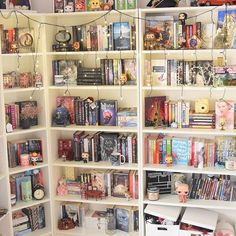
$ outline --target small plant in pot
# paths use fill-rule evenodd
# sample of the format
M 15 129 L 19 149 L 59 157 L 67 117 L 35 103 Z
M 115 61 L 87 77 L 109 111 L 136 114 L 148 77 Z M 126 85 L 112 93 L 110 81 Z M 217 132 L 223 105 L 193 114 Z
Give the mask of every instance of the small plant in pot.
M 30 103 L 26 105 L 21 109 L 20 116 L 20 125 L 22 129 L 29 129 L 31 127 L 32 121 L 32 120 L 37 119 L 39 112 L 40 114 L 40 109 L 38 107 L 31 103 Z

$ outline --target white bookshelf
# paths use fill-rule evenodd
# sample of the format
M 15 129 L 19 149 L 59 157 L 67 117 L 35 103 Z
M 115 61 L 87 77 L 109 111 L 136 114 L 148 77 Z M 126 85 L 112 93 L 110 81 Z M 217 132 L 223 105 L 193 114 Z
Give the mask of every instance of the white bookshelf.
M 59 231 L 57 225 L 59 205 L 63 202 L 82 202 L 97 206 L 105 206 L 118 205 L 139 207 L 139 232 L 133 232 L 129 234 L 117 231 L 115 235 L 120 236 L 144 236 L 144 220 L 143 209 L 146 204 L 153 204 L 170 206 L 197 207 L 219 211 L 230 218 L 235 224 L 236 214 L 236 202 L 231 202 L 200 200 L 188 200 L 185 204 L 180 204 L 176 195 L 162 196 L 159 201 L 150 201 L 146 200 L 145 177 L 145 171 L 160 171 L 179 172 L 189 174 L 193 173 L 230 175 L 235 178 L 235 171 L 210 168 L 199 169 L 185 166 L 171 166 L 144 164 L 143 158 L 144 150 L 144 136 L 148 134 L 156 134 L 160 133 L 179 136 L 201 137 L 236 136 L 236 131 L 221 131 L 213 129 L 194 129 L 148 128 L 144 127 L 144 97 L 150 94 L 154 96 L 166 95 L 173 99 L 178 99 L 182 92 L 184 100 L 189 98 L 193 101 L 200 97 L 210 97 L 210 91 L 212 100 L 222 96 L 225 90 L 225 99 L 229 98 L 236 101 L 235 87 L 221 87 L 217 88 L 197 87 L 177 87 L 144 86 L 144 60 L 150 57 L 154 59 L 194 59 L 211 59 L 211 55 L 215 58 L 223 53 L 221 49 L 191 50 L 166 50 L 144 51 L 142 47 L 142 42 L 145 22 L 136 20 L 137 32 L 136 50 L 123 51 L 73 52 L 52 52 L 52 45 L 55 41 L 54 36 L 60 28 L 42 25 L 38 53 L 0 54 L 0 156 L 0 189 L 4 189 L 0 199 L 0 207 L 8 208 L 8 214 L 0 220 L 0 233 L 4 236 L 13 236 L 12 223 L 12 212 L 27 207 L 43 203 L 45 207 L 46 221 L 46 228 L 27 234 L 31 236 L 46 236 L 95 235 L 102 236 L 106 233 L 89 229 L 79 228 L 67 231 Z M 51 127 L 51 117 L 56 105 L 56 97 L 64 94 L 67 87 L 52 86 L 52 60 L 76 59 L 85 61 L 85 65 L 90 63 L 95 65 L 96 58 L 120 59 L 121 58 L 135 58 L 137 62 L 137 86 L 121 86 L 68 86 L 71 96 L 92 96 L 96 99 L 98 98 L 117 99 L 120 107 L 136 106 L 138 110 L 138 128 L 98 126 L 82 126 L 72 125 L 65 127 Z M 138 164 L 127 164 L 119 166 L 113 166 L 109 163 L 100 162 L 96 163 L 92 162 L 87 163 L 59 160 L 57 154 L 57 138 L 71 138 L 74 132 L 78 131 L 95 132 L 100 131 L 104 132 L 133 133 L 137 134 L 138 146 Z M 137 170 L 139 174 L 139 199 L 130 201 L 120 198 L 108 197 L 101 200 L 79 198 L 78 196 L 56 196 L 56 189 L 58 180 L 62 175 L 64 167 L 74 167 L 78 169 L 88 169 Z M 43 87 L 34 91 L 34 98 L 43 109 L 39 117 L 39 125 L 26 130 L 18 129 L 11 133 L 5 133 L 4 103 L 22 100 L 28 100 L 34 88 L 17 89 L 3 89 L 2 77 L 3 73 L 13 70 L 17 67 L 18 55 L 20 59 L 20 70 L 31 70 L 33 58 L 37 57 L 39 61 L 38 69 L 43 75 Z M 38 168 L 43 169 L 46 192 L 46 196 L 42 201 L 18 202 L 13 208 L 10 203 L 10 194 L 9 179 L 11 175 L 17 174 Z M 36 166 L 8 168 L 7 151 L 7 141 L 37 137 L 43 140 L 45 162 Z M 106 12 L 89 12 L 53 14 L 53 2 L 45 0 L 41 1 L 32 0 L 34 8 L 39 8 L 38 12 L 45 12 L 44 7 L 49 13 L 24 13 L 36 20 L 53 24 L 68 26 L 85 23 L 102 16 Z M 133 19 L 127 15 L 144 17 L 148 13 L 177 16 L 179 12 L 187 12 L 190 16 L 213 9 L 215 18 L 218 9 L 225 9 L 221 7 L 216 9 L 212 7 L 196 7 L 194 8 L 176 8 L 131 10 L 123 11 L 122 21 L 126 20 L 132 23 Z M 118 12 L 112 11 L 106 17 L 107 22 L 120 21 L 120 16 Z M 1 20 L 5 28 L 16 27 L 16 22 L 13 14 L 9 20 Z M 225 52 L 230 61 L 235 61 L 234 56 L 236 49 L 227 49 Z M 19 14 L 19 25 L 27 26 L 27 20 Z M 30 24 L 35 30 L 37 35 L 39 27 L 35 21 Z M 104 23 L 104 16 L 97 23 Z

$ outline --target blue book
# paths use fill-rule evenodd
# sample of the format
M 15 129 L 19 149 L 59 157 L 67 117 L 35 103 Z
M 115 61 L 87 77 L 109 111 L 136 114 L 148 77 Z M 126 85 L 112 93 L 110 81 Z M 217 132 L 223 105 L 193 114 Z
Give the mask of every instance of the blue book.
M 117 124 L 117 100 L 100 100 L 100 105 L 99 109 L 100 113 L 99 122 L 100 120 L 100 125 L 111 126 L 116 126 Z
M 113 25 L 113 42 L 114 50 L 130 50 L 130 45 L 131 41 L 130 36 L 130 29 L 129 22 L 114 22 Z
M 131 213 L 129 208 L 121 207 L 123 208 L 116 208 L 116 229 L 123 231 L 128 233 L 130 230 L 130 224 L 131 226 L 130 217 L 130 213 Z
M 16 193 L 17 201 L 18 201 L 22 200 L 21 195 L 21 184 L 22 182 L 26 182 L 31 181 L 31 176 L 20 176 L 16 177 Z
M 184 165 L 188 165 L 191 158 L 191 139 L 183 138 L 176 138 L 176 137 L 172 139 L 172 150 L 173 164 Z

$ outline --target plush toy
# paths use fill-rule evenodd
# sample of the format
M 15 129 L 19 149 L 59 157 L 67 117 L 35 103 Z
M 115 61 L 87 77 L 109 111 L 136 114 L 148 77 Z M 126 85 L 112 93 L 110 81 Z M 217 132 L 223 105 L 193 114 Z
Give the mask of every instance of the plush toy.
M 214 231 L 214 236 L 235 236 L 235 234 L 234 227 L 228 222 L 224 220 L 222 220 L 218 222 L 216 228 L 215 233 Z
M 187 197 L 189 193 L 189 188 L 188 184 L 182 183 L 184 184 L 180 184 L 176 187 L 176 191 L 179 197 L 179 202 L 181 203 L 185 203 L 187 201 Z

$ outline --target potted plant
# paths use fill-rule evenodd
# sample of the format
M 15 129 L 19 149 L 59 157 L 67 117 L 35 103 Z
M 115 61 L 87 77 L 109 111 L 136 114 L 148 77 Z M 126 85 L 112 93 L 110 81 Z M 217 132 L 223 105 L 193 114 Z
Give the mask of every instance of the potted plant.
M 31 123 L 33 119 L 37 118 L 38 115 L 40 111 L 40 109 L 32 103 L 28 103 L 30 104 L 27 104 L 23 107 L 22 108 L 20 114 L 20 118 L 21 128 L 23 129 L 27 129 L 31 127 Z

